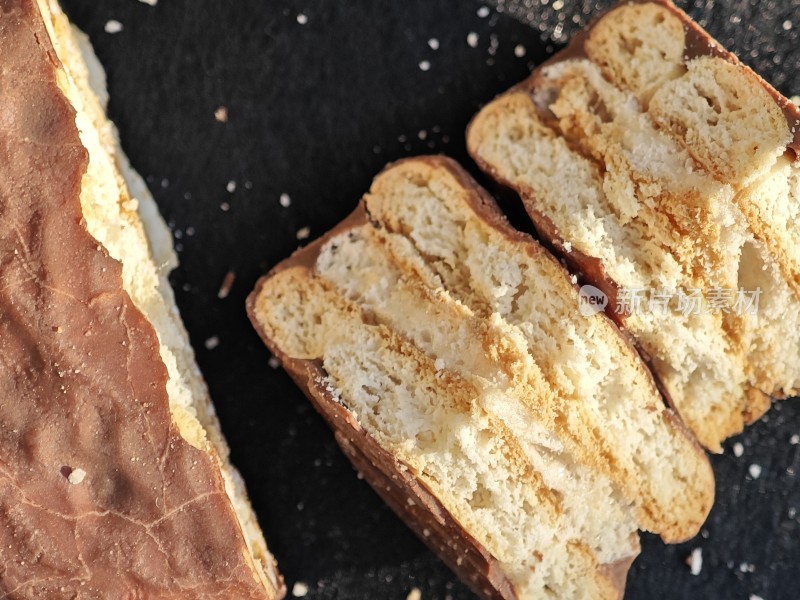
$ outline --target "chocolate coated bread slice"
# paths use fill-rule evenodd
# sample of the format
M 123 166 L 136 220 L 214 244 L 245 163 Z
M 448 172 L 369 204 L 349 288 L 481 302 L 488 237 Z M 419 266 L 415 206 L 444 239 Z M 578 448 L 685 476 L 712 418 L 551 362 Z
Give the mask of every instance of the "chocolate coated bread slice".
M 342 447 L 386 501 L 482 596 L 494 598 L 618 598 L 627 567 L 638 552 L 637 528 L 657 532 L 667 541 L 685 540 L 697 532 L 713 502 L 713 477 L 705 457 L 664 404 L 638 355 L 607 317 L 599 313 L 584 317 L 578 311 L 578 291 L 563 268 L 539 244 L 510 227 L 492 200 L 452 160 L 432 157 L 397 162 L 378 176 L 356 212 L 328 234 L 278 266 L 260 282 L 247 303 L 251 318 L 265 341 L 332 426 Z
M 468 150 L 483 169 L 519 193 L 540 234 L 584 279 L 607 292 L 611 312 L 633 335 L 654 366 L 677 411 L 705 446 L 718 452 L 722 441 L 768 410 L 771 398 L 795 394 L 800 384 L 800 255 L 796 243 L 800 210 L 800 168 L 797 163 L 798 109 L 714 41 L 668 0 L 622 3 L 576 37 L 567 49 L 534 71 L 530 78 L 487 105 L 475 118 L 468 129 Z

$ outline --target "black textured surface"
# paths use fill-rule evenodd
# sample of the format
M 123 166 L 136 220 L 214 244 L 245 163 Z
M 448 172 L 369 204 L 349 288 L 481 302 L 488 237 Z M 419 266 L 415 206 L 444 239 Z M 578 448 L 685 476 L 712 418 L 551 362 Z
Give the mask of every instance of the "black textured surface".
M 246 320 L 243 301 L 259 275 L 298 246 L 296 232 L 306 226 L 315 237 L 346 216 L 385 162 L 419 153 L 446 152 L 476 171 L 464 152 L 463 130 L 478 106 L 525 76 L 531 66 L 562 45 L 570 34 L 608 2 L 495 0 L 484 17 L 479 3 L 437 0 L 337 2 L 162 0 L 154 7 L 131 0 L 63 0 L 70 17 L 90 35 L 109 76 L 110 112 L 134 166 L 145 176 L 174 232 L 182 266 L 172 276 L 181 310 L 212 393 L 237 466 L 245 477 L 257 512 L 291 590 L 297 580 L 308 584 L 308 599 L 403 599 L 416 586 L 425 600 L 470 598 L 468 592 L 380 502 L 338 451 L 334 438 L 282 371 L 268 367 L 268 354 Z M 686 544 L 668 548 L 649 535 L 643 538 L 644 551 L 629 575 L 627 599 L 688 598 L 789 600 L 800 597 L 800 447 L 789 440 L 800 432 L 800 402 L 791 399 L 778 407 L 714 459 L 718 501 L 701 537 Z M 800 0 L 756 1 L 711 1 L 680 5 L 787 95 L 800 94 Z M 703 569 L 696 577 L 684 562 L 694 548 L 702 548 Z M 230 296 L 220 300 L 216 293 L 227 271 L 237 273 Z M 119 20 L 124 30 L 112 35 L 103 30 L 108 19 Z M 229 110 L 226 124 L 215 120 L 214 111 L 223 104 Z M 208 351 L 203 342 L 218 335 L 220 346 Z M 748 471 L 754 463 L 763 469 L 755 481 Z M 476 48 L 466 43 L 469 32 L 478 34 Z M 744 455 L 735 458 L 731 449 L 738 440 Z M 283 208 L 278 198 L 288 193 L 292 205 Z

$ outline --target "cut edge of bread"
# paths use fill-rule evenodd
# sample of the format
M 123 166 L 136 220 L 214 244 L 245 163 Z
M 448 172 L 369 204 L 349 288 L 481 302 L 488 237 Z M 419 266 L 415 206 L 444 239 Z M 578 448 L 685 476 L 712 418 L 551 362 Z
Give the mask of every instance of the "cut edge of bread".
M 169 273 L 177 264 L 171 234 L 142 178 L 133 170 L 120 146 L 117 131 L 105 114 L 107 95 L 104 72 L 86 36 L 71 24 L 55 0 L 36 0 L 60 63 L 56 76 L 59 87 L 76 111 L 76 121 L 82 143 L 88 151 L 89 162 L 81 184 L 81 203 L 88 232 L 122 265 L 123 288 L 152 325 L 159 339 L 159 353 L 168 373 L 167 389 L 172 420 L 180 434 L 191 445 L 212 455 L 215 459 L 242 536 L 246 559 L 255 577 L 273 599 L 285 596 L 285 587 L 274 558 L 270 553 L 247 495 L 243 480 L 229 459 L 229 452 L 205 383 L 197 366 L 187 333 L 180 318 L 168 277 Z

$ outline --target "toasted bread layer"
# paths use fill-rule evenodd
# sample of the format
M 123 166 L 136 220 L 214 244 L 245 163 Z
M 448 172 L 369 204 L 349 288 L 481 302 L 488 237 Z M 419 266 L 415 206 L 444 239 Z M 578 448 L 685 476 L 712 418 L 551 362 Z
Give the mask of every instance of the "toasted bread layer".
M 486 106 L 474 119 L 468 131 L 468 150 L 483 168 L 518 192 L 541 234 L 589 281 L 608 292 L 615 317 L 626 325 L 648 355 L 679 413 L 705 446 L 718 452 L 721 442 L 767 410 L 771 397 L 795 394 L 800 383 L 800 316 L 798 252 L 784 223 L 800 210 L 797 169 L 793 161 L 797 112 L 771 88 L 719 46 L 666 0 L 623 4 L 600 19 L 563 53 L 536 70 L 529 80 Z M 678 297 L 693 294 L 704 304 L 700 313 Z M 758 294 L 757 314 L 750 314 L 743 305 Z M 631 294 L 642 294 L 644 308 L 629 305 Z
M 298 381 L 309 364 L 319 364 L 330 398 L 310 394 L 325 415 L 326 402 L 341 402 L 370 437 L 409 468 L 411 474 L 429 488 L 463 529 L 496 560 L 520 597 L 591 597 L 607 589 L 612 570 L 618 573 L 638 552 L 637 527 L 656 532 L 669 541 L 684 540 L 697 532 L 713 502 L 713 477 L 704 455 L 665 406 L 637 353 L 604 314 L 579 315 L 577 290 L 562 267 L 534 241 L 512 229 L 491 199 L 451 160 L 431 157 L 400 162 L 379 175 L 356 213 L 322 239 L 295 255 L 262 280 L 249 302 L 251 316 L 267 342 Z M 481 454 L 463 446 L 463 440 L 483 439 Z M 528 548 L 520 550 L 515 530 L 523 531 Z M 502 495 L 519 499 L 508 505 Z

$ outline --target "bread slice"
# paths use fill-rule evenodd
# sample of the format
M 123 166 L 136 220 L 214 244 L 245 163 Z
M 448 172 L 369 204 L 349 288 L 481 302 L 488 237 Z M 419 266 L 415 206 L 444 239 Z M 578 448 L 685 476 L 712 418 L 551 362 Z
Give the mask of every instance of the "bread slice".
M 72 27 L 55 1 L 12 0 L 0 12 L 0 87 L 5 116 L 0 123 L 0 147 L 6 159 L 0 179 L 0 249 L 0 347 L 4 348 L 0 368 L 0 524 L 0 597 L 112 597 L 281 598 L 285 590 L 246 496 L 243 482 L 229 461 L 227 448 L 166 277 L 176 262 L 169 233 L 140 177 L 131 169 L 118 143 L 116 130 L 105 116 L 104 74 L 85 36 Z
M 261 336 L 332 426 L 344 449 L 393 508 L 484 597 L 555 598 L 618 597 L 627 567 L 638 552 L 637 527 L 658 533 L 667 541 L 685 540 L 697 533 L 713 502 L 713 476 L 705 456 L 662 401 L 650 375 L 633 348 L 604 314 L 579 315 L 578 291 L 563 268 L 532 239 L 512 229 L 491 199 L 449 158 L 427 157 L 395 163 L 378 176 L 354 214 L 318 241 L 294 255 L 261 280 L 247 302 L 250 315 Z
M 483 169 L 518 192 L 542 237 L 587 281 L 607 293 L 611 312 L 635 337 L 640 348 L 651 357 L 655 371 L 680 415 L 707 448 L 720 452 L 721 442 L 767 411 L 771 398 L 796 394 L 800 385 L 800 295 L 796 216 L 800 211 L 798 164 L 800 114 L 792 104 L 721 47 L 668 0 L 623 2 L 575 38 L 567 49 L 534 71 L 530 78 L 486 106 L 472 121 L 467 134 L 469 151 Z

